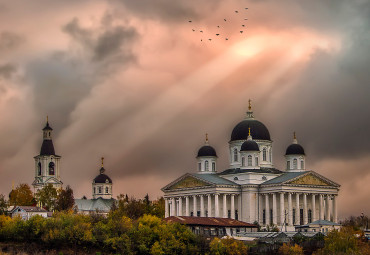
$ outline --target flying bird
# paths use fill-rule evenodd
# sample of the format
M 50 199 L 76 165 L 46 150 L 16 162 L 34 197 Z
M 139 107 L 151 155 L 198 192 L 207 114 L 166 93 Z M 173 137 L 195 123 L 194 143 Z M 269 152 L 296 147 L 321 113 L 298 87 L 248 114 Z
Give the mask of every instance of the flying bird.
M 249 8 L 244 8 L 247 9 Z
M 246 18 L 244 18 L 244 20 L 249 20 Z
M 225 40 L 228 40 L 228 38 L 225 38 Z
M 240 33 L 243 33 L 243 31 L 240 31 Z
M 219 24 L 217 27 L 220 28 Z
M 238 11 L 235 11 L 235 13 L 238 13 Z
M 226 19 L 223 20 L 226 22 Z
M 216 36 L 219 36 L 221 34 L 216 34 Z
M 190 19 L 188 22 L 192 22 Z
M 242 27 L 246 27 L 245 26 L 243 23 Z
M 210 39 L 212 38 L 208 39 L 210 41 L 213 39 Z
M 195 30 L 196 29 L 192 29 L 193 33 Z

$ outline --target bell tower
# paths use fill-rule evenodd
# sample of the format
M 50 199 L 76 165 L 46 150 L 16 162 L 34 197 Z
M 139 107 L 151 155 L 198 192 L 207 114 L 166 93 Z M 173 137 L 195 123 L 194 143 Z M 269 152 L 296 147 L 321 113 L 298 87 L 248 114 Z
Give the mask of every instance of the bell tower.
M 61 188 L 63 183 L 60 179 L 60 164 L 61 156 L 56 155 L 55 152 L 52 140 L 52 133 L 53 129 L 50 127 L 47 116 L 47 121 L 45 127 L 41 130 L 43 130 L 43 140 L 40 152 L 40 154 L 34 157 L 35 163 L 35 178 L 32 184 L 34 188 L 35 193 L 42 188 L 48 184 L 52 184 L 54 188 L 59 189 Z

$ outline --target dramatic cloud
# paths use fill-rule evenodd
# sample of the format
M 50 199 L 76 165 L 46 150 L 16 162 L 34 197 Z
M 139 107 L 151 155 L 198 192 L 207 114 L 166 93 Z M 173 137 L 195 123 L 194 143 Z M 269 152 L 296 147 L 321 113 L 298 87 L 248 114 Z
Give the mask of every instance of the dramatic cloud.
M 31 183 L 34 177 L 32 157 L 38 153 L 41 143 L 41 131 L 47 114 L 54 131 L 55 151 L 62 156 L 62 181 L 72 186 L 77 197 L 90 194 L 92 180 L 98 173 L 100 156 L 105 156 L 107 173 L 114 181 L 114 194 L 125 193 L 142 197 L 146 193 L 154 197 L 162 195 L 160 188 L 184 173 L 196 171 L 196 150 L 203 145 L 205 133 L 209 133 L 210 141 L 217 151 L 219 171 L 228 167 L 228 143 L 232 129 L 244 116 L 250 97 L 253 101 L 255 116 L 269 128 L 274 144 L 274 161 L 277 168 L 283 169 L 285 148 L 291 143 L 293 130 L 297 132 L 298 140 L 305 148 L 307 155 L 307 166 L 342 185 L 340 197 L 340 217 L 361 212 L 370 214 L 370 208 L 363 203 L 369 190 L 366 186 L 369 176 L 370 140 L 366 139 L 370 124 L 368 69 L 370 65 L 370 7 L 366 1 L 251 1 L 179 1 L 62 1 L 50 3 L 44 0 L 23 1 L 24 9 L 12 3 L 4 3 L 0 10 L 0 113 L 2 124 L 0 128 L 0 170 L 3 177 L 0 181 L 1 193 L 9 192 L 12 181 Z M 350 195 L 353 189 L 359 194 L 355 199 Z

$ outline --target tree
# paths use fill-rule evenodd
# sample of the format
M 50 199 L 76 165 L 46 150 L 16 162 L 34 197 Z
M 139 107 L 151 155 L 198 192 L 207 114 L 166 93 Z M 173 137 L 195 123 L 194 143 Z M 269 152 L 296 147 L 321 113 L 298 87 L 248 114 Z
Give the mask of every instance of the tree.
M 57 197 L 55 208 L 58 211 L 66 211 L 72 209 L 74 205 L 74 200 L 73 191 L 69 185 L 67 185 L 66 189 L 62 189 L 59 193 Z
M 224 255 L 222 254 L 229 255 L 242 255 L 247 254 L 247 247 L 242 241 L 234 239 L 230 237 L 228 237 L 224 239 L 220 239 L 216 237 L 211 241 L 210 246 L 211 254 L 220 255 Z
M 15 188 L 17 189 L 12 190 L 9 195 L 9 204 L 15 206 L 29 206 L 34 204 L 35 202 L 31 189 L 29 185 L 25 183 L 21 184 L 20 184 Z
M 55 204 L 57 199 L 58 194 L 56 189 L 54 188 L 52 184 L 49 183 L 41 189 L 36 193 L 36 198 L 42 207 L 45 207 L 46 210 L 52 210 L 55 208 Z
M 285 244 L 279 248 L 279 254 L 286 255 L 303 255 L 303 248 L 297 244 L 292 245 L 283 243 Z
M 2 194 L 0 194 L 0 214 L 2 214 L 2 215 L 7 213 L 7 201 L 5 200 L 5 196 Z

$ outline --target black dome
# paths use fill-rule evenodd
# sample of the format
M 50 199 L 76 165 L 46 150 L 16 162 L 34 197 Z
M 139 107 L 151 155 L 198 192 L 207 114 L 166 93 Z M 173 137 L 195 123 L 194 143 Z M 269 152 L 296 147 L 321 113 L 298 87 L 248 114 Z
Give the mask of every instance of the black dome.
M 43 140 L 42 147 L 41 145 L 40 155 L 55 155 L 55 152 L 52 140 Z
M 99 174 L 94 180 L 94 183 L 106 183 L 106 180 L 108 180 L 108 183 L 112 183 L 112 180 L 107 175 L 102 173 L 103 174 Z
M 204 145 L 206 146 L 201 147 L 198 152 L 197 157 L 210 156 L 217 157 L 217 156 L 216 152 L 214 148 L 208 145 Z
M 235 126 L 232 132 L 230 141 L 242 140 L 246 140 L 248 135 L 248 130 L 250 127 L 252 139 L 261 140 L 270 140 L 270 135 L 268 130 L 264 124 L 257 120 L 252 119 L 248 119 L 242 121 Z
M 258 145 L 255 141 L 251 140 L 248 140 L 244 142 L 241 147 L 241 151 L 259 151 L 259 147 Z
M 284 155 L 305 155 L 305 154 L 304 150 L 302 146 L 298 144 L 291 144 L 291 146 L 290 144 L 286 150 L 286 154 Z

